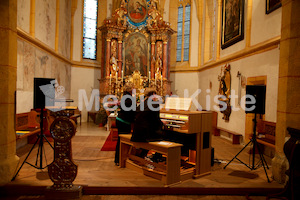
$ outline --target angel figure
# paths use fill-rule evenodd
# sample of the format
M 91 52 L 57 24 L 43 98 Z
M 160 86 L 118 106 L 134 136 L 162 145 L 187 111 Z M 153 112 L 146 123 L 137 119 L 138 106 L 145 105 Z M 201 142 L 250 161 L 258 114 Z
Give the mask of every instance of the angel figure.
M 115 19 L 118 26 L 123 25 L 121 26 L 125 26 L 126 24 L 126 19 L 127 9 L 125 7 L 126 2 L 123 0 L 120 5 L 120 8 L 116 9 L 115 13 L 114 14 L 114 19 Z

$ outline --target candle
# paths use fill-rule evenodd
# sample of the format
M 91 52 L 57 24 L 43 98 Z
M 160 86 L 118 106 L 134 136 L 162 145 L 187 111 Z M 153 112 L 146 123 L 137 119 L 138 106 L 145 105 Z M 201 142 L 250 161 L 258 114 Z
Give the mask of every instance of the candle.
M 150 83 L 151 75 L 150 74 L 150 70 L 149 72 L 149 85 Z
M 111 75 L 110 73 L 110 78 L 109 85 L 111 85 Z
M 122 81 L 124 78 L 124 71 L 122 69 Z

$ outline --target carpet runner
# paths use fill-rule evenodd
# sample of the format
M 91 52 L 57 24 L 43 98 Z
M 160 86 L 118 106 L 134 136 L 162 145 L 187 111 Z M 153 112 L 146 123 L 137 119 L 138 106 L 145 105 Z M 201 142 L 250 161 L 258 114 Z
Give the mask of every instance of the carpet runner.
M 116 146 L 117 142 L 117 141 L 115 138 L 113 141 L 112 136 L 112 131 L 111 131 L 107 138 L 106 139 L 106 140 L 101 149 L 101 151 L 115 151 Z

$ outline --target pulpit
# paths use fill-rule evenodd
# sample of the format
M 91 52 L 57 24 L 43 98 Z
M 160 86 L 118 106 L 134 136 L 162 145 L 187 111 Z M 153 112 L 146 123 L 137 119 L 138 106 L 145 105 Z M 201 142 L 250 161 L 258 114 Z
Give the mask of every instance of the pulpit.
M 169 79 L 170 73 L 170 37 L 175 31 L 171 28 L 169 23 L 164 21 L 158 9 L 157 1 L 153 0 L 122 0 L 119 7 L 114 12 L 111 18 L 105 19 L 104 24 L 97 29 L 101 31 L 102 45 L 102 50 L 101 67 L 102 65 L 100 84 L 100 92 L 101 96 L 112 94 L 119 97 L 122 95 L 124 86 L 129 85 L 133 86 L 136 91 L 137 95 L 143 94 L 144 89 L 148 87 L 155 88 L 158 94 L 164 96 L 170 94 L 170 89 L 171 83 Z

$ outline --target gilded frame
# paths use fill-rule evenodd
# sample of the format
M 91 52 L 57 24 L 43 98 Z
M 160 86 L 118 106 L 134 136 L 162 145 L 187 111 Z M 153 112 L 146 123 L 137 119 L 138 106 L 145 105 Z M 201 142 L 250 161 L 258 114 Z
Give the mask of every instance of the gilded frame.
M 280 7 L 281 7 L 282 3 L 281 5 L 281 0 L 266 0 L 266 14 L 268 14 L 272 12 Z
M 222 0 L 222 23 L 221 48 L 224 49 L 244 39 L 244 5 L 245 0 Z
M 126 34 L 125 33 L 124 47 L 123 51 L 124 71 L 124 76 L 128 76 L 132 75 L 134 71 L 139 71 L 141 75 L 147 77 L 150 69 L 149 67 L 150 65 L 150 50 L 149 39 L 148 35 L 140 32 L 136 32 L 130 33 L 130 32 Z M 136 61 L 139 62 L 139 66 L 136 65 Z

